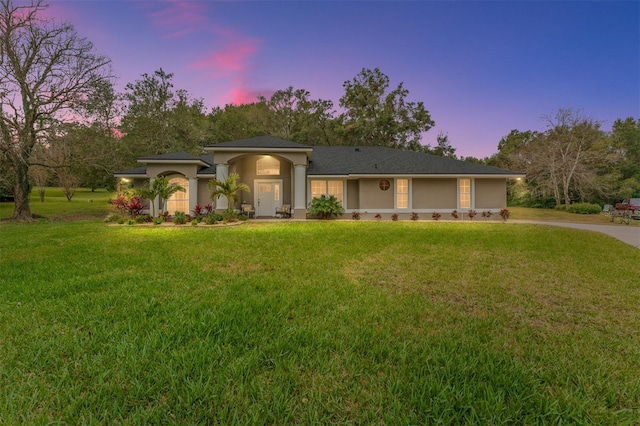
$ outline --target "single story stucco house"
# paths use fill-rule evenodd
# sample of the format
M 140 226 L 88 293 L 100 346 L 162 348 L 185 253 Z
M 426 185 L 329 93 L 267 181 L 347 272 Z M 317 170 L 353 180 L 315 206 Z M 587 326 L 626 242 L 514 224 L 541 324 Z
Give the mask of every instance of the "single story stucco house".
M 283 207 L 290 207 L 292 218 L 306 219 L 306 210 L 312 199 L 323 194 L 338 197 L 347 213 L 359 212 L 363 218 L 372 218 L 377 214 L 388 217 L 395 212 L 403 219 L 411 214 L 451 213 L 454 209 L 463 213 L 469 210 L 498 212 L 506 206 L 506 181 L 525 177 L 523 173 L 416 152 L 383 147 L 333 146 L 309 146 L 268 136 L 264 136 L 210 145 L 205 148 L 206 155 L 196 156 L 183 152 L 172 153 L 140 158 L 141 167 L 116 173 L 115 176 L 130 187 L 141 187 L 156 176 L 167 176 L 187 190 L 173 195 L 166 205 L 170 215 L 177 211 L 192 213 L 196 205 L 214 204 L 216 212 L 250 203 L 257 217 L 275 217 Z M 207 184 L 213 177 L 223 182 L 231 173 L 238 173 L 240 180 L 251 188 L 251 192 L 240 192 L 237 206 L 228 206 L 226 198 L 222 197 L 212 201 Z

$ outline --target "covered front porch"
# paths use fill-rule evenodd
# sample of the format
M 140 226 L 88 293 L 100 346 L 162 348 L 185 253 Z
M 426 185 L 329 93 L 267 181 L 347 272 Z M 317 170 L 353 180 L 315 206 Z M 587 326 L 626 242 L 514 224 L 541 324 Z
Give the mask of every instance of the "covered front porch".
M 235 173 L 239 176 L 239 181 L 245 184 L 250 188 L 250 192 L 239 191 L 236 205 L 229 206 L 227 198 L 221 197 L 216 200 L 216 211 L 223 211 L 230 208 L 242 210 L 242 205 L 252 205 L 255 217 L 262 218 L 270 218 L 281 217 L 283 210 L 289 210 L 293 218 L 302 219 L 306 218 L 306 173 L 308 158 L 312 149 L 300 145 L 275 147 L 271 145 L 267 148 L 235 146 L 223 143 L 205 148 L 213 155 L 217 180 L 221 182 L 226 180 L 230 174 Z

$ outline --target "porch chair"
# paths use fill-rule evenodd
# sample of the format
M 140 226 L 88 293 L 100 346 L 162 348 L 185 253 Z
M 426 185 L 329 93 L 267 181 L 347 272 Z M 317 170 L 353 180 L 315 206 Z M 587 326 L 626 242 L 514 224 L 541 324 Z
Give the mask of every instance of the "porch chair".
M 255 210 L 251 204 L 241 204 L 241 213 L 246 214 L 248 218 L 255 218 Z
M 282 218 L 291 218 L 291 205 L 289 204 L 283 204 L 282 207 L 278 208 L 276 206 L 276 216 L 278 216 Z

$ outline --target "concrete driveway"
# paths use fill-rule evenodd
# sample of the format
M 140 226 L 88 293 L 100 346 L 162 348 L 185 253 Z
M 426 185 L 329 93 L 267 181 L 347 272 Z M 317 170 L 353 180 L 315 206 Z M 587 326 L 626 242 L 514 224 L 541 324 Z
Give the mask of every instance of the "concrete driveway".
M 634 226 L 622 226 L 604 225 L 586 224 L 557 222 L 543 222 L 519 220 L 510 220 L 510 222 L 519 223 L 527 223 L 565 227 L 593 231 L 602 233 L 611 236 L 632 246 L 640 249 L 640 227 Z

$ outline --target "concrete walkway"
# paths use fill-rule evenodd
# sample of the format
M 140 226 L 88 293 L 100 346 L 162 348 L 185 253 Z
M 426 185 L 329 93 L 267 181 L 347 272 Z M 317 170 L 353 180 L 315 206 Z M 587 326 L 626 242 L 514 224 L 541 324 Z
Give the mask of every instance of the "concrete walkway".
M 544 222 L 520 220 L 509 220 L 509 222 L 518 223 L 525 223 L 556 226 L 593 231 L 602 233 L 611 236 L 632 246 L 640 249 L 640 227 L 634 226 L 622 226 L 604 225 L 586 224 L 557 222 Z

